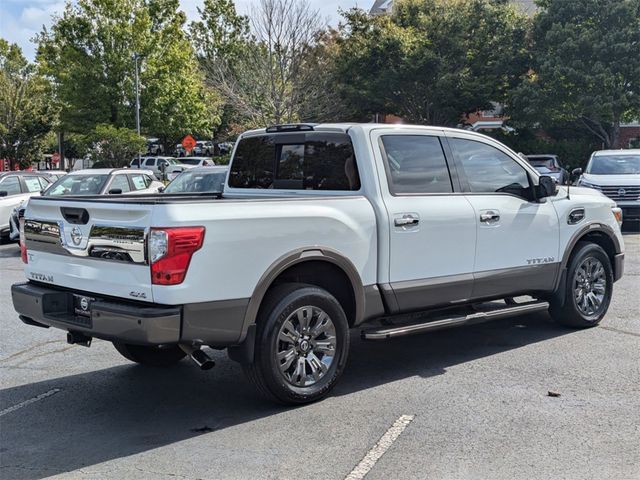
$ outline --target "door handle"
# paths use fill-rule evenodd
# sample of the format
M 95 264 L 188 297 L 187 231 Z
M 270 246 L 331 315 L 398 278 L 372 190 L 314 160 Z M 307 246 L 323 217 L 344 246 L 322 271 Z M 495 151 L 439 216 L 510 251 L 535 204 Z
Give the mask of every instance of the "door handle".
M 410 214 L 403 214 L 402 217 L 395 218 L 394 221 L 394 225 L 397 227 L 401 227 L 417 225 L 419 223 L 419 219 L 416 215 Z
M 489 211 L 485 211 L 480 214 L 480 220 L 481 222 L 490 224 L 498 222 L 500 218 L 499 212 L 491 210 L 487 210 Z

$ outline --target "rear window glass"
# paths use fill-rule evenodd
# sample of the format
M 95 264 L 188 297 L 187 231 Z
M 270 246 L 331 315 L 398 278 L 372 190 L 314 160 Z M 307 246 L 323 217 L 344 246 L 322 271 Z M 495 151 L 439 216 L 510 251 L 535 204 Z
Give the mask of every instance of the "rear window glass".
M 44 194 L 48 196 L 69 195 L 96 195 L 100 193 L 104 184 L 105 184 L 109 177 L 108 175 L 68 175 L 59 180 Z
M 360 181 L 354 154 L 349 135 L 342 133 L 311 132 L 307 133 L 284 133 L 244 138 L 240 142 L 236 150 L 229 179 L 229 186 L 236 188 L 306 190 L 321 190 L 354 191 L 360 189 Z

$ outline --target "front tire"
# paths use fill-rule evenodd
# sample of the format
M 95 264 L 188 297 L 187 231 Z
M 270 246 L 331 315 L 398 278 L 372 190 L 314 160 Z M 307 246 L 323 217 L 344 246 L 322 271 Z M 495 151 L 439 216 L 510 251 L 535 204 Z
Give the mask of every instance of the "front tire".
M 124 357 L 131 361 L 142 365 L 156 367 L 167 367 L 176 364 L 186 356 L 185 352 L 179 347 L 174 345 L 168 346 L 148 346 L 128 344 L 117 342 L 113 342 L 115 349 Z
M 349 341 L 349 328 L 345 313 L 337 300 L 326 290 L 307 284 L 285 284 L 274 288 L 265 299 L 258 316 L 254 362 L 243 366 L 246 375 L 262 395 L 268 399 L 283 404 L 303 404 L 319 400 L 329 393 L 343 372 L 348 357 Z
M 564 295 L 564 302 L 561 306 L 559 301 L 552 302 L 550 309 L 551 317 L 558 323 L 575 328 L 587 328 L 597 326 L 605 315 L 609 307 L 612 295 L 613 279 L 613 272 L 609 258 L 604 250 L 597 244 L 586 242 L 579 242 L 570 260 L 568 269 Z

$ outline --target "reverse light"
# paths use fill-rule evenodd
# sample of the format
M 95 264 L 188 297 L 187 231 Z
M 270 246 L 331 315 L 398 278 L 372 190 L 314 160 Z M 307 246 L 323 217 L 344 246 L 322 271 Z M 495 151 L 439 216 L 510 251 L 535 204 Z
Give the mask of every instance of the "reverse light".
M 148 255 L 151 266 L 151 276 L 152 284 L 159 285 L 176 285 L 182 283 L 187 273 L 192 255 L 203 246 L 205 227 L 177 227 L 175 228 L 165 228 L 151 229 L 148 246 Z
M 23 263 L 28 264 L 28 258 L 26 244 L 25 240 L 24 225 L 24 215 L 20 216 L 19 214 L 19 244 L 20 248 L 21 256 Z

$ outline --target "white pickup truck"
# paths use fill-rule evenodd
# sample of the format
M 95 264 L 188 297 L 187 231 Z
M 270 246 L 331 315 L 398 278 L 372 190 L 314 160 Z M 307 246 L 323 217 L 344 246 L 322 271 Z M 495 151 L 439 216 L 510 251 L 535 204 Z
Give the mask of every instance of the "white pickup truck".
M 28 282 L 12 285 L 13 303 L 23 323 L 66 330 L 69 342 L 88 346 L 93 338 L 108 339 L 128 359 L 145 365 L 168 366 L 188 355 L 204 369 L 214 365 L 203 346 L 227 350 L 231 358 L 242 363 L 249 378 L 265 396 L 285 404 L 315 401 L 330 392 L 346 366 L 351 331 L 359 326 L 363 339 L 380 340 L 548 309 L 556 322 L 578 328 L 598 325 L 610 305 L 613 283 L 623 275 L 624 249 L 619 227 L 620 211 L 612 200 L 592 189 L 559 187 L 548 177 L 541 176 L 514 152 L 491 138 L 467 131 L 430 127 L 365 124 L 280 125 L 243 134 L 235 146 L 223 195 L 168 195 L 66 198 L 35 197 L 30 201 L 21 227 L 21 249 Z

